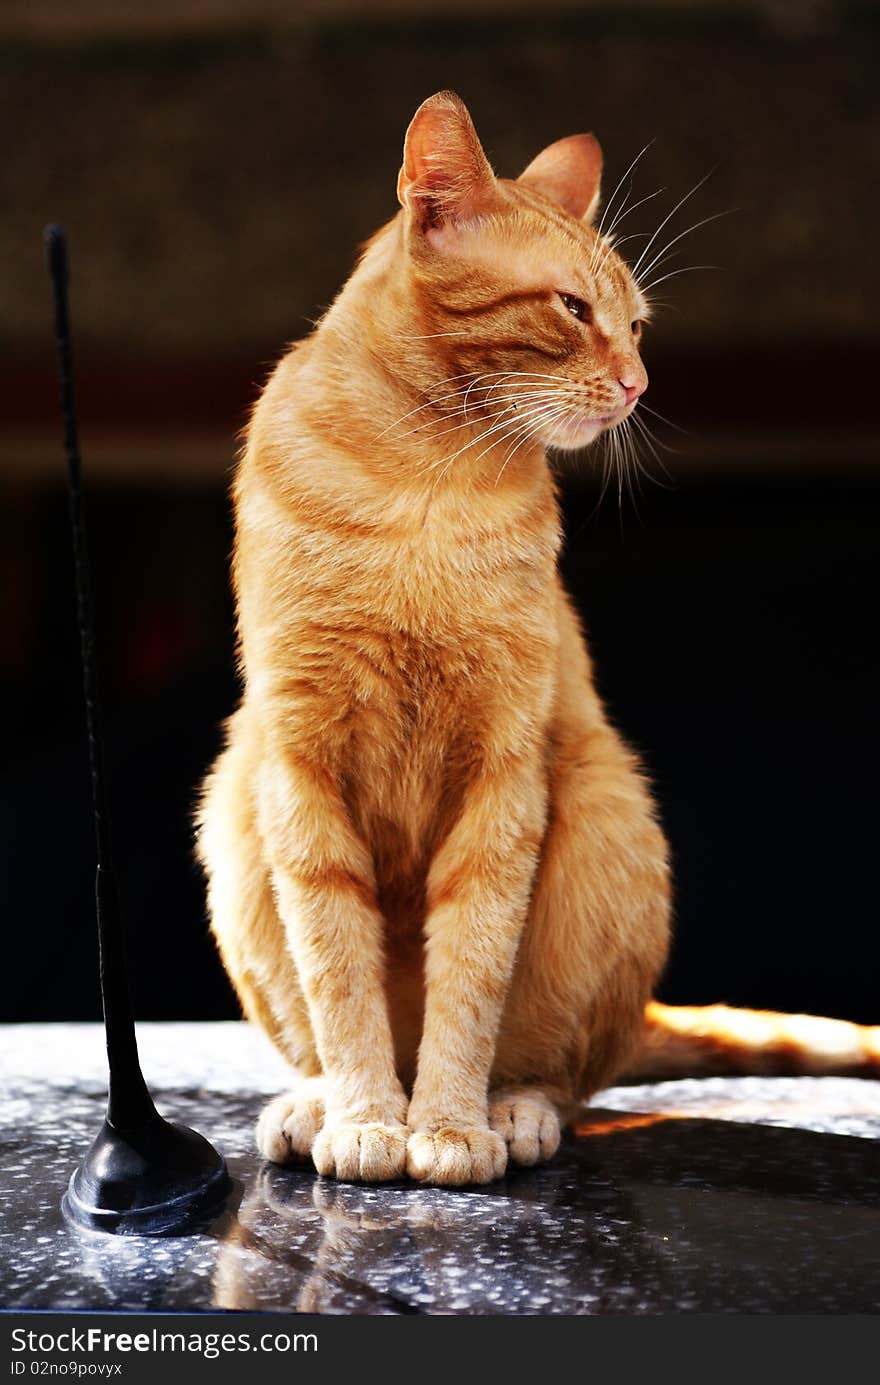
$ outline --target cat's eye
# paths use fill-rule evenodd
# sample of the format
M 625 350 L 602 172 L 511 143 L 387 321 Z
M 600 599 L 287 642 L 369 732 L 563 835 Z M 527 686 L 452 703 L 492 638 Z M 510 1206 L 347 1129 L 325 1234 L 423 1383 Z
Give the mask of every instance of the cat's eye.
M 642 324 L 640 320 L 634 320 L 631 324 L 631 331 L 633 336 L 638 337 L 641 333 Z
M 573 295 L 562 292 L 560 292 L 559 297 L 568 311 L 581 322 L 585 322 L 589 321 L 591 313 L 589 305 L 583 300 Z

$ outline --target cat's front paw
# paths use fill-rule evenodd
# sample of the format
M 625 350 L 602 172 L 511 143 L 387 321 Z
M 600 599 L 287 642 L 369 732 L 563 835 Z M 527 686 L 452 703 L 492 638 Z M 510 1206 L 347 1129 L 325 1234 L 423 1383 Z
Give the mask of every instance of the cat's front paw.
M 447 1127 L 430 1132 L 418 1131 L 410 1135 L 407 1148 L 407 1171 L 412 1178 L 420 1182 L 446 1186 L 457 1186 L 488 1183 L 503 1176 L 507 1162 L 507 1148 L 503 1139 L 487 1127 L 476 1126 L 464 1128 Z
M 347 1182 L 380 1182 L 393 1180 L 404 1176 L 407 1158 L 407 1128 L 402 1125 L 374 1122 L 360 1123 L 331 1121 L 322 1128 L 312 1146 L 312 1158 L 318 1173 Z
M 323 1123 L 325 1112 L 325 1080 L 320 1077 L 302 1079 L 294 1089 L 274 1099 L 264 1108 L 257 1125 L 256 1140 L 259 1151 L 264 1158 L 278 1164 L 307 1160 L 311 1153 L 315 1138 Z
M 489 1119 L 491 1127 L 505 1142 L 512 1162 L 519 1165 L 530 1166 L 546 1162 L 554 1156 L 560 1146 L 561 1132 L 559 1115 L 553 1101 L 539 1088 L 509 1088 L 490 1093 L 489 1104 Z

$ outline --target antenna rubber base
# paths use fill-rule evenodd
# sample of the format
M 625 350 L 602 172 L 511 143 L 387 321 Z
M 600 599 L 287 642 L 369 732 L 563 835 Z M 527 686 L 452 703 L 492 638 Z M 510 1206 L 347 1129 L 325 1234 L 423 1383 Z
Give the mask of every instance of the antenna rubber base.
M 219 1210 L 232 1184 L 224 1160 L 208 1141 L 190 1128 L 156 1117 L 138 1131 L 120 1132 L 106 1120 L 81 1164 L 73 1174 L 61 1205 L 66 1219 L 78 1227 L 120 1235 L 154 1236 L 180 1234 L 208 1221 Z

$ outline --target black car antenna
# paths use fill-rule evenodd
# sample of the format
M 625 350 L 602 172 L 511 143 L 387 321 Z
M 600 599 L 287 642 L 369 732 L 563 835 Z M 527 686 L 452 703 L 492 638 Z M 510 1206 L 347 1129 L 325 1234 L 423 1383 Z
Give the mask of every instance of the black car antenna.
M 109 1070 L 108 1103 L 105 1121 L 79 1167 L 73 1173 L 61 1205 L 67 1218 L 78 1226 L 119 1234 L 140 1235 L 180 1234 L 202 1223 L 219 1210 L 232 1184 L 224 1160 L 208 1141 L 191 1129 L 160 1117 L 141 1071 L 127 978 L 124 933 L 113 861 L 96 652 L 96 638 L 73 377 L 68 295 L 68 254 L 64 229 L 52 223 L 43 232 L 52 287 L 78 620 L 96 848 L 96 912 L 101 990 Z

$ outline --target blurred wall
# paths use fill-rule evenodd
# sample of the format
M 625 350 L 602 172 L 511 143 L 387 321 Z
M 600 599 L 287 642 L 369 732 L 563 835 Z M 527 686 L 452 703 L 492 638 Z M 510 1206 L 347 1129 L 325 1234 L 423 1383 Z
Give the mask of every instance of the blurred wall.
M 647 140 L 654 139 L 634 177 L 634 199 L 666 188 L 626 229 L 645 230 L 701 177 L 711 175 L 676 222 L 676 230 L 717 211 L 733 212 L 684 242 L 682 264 L 711 262 L 720 268 L 679 282 L 664 333 L 665 343 L 783 342 L 818 336 L 858 345 L 875 340 L 880 264 L 874 252 L 875 93 L 878 43 L 855 28 L 794 39 L 742 25 L 600 22 L 585 15 L 547 17 L 537 7 L 490 22 L 477 4 L 472 25 L 342 23 L 181 36 L 8 44 L 0 70 L 9 139 L 2 164 L 2 259 L 18 271 L 4 277 L 0 344 L 38 352 L 45 341 L 45 307 L 28 271 L 40 249 L 34 231 L 51 214 L 75 230 L 79 269 L 78 332 L 82 342 L 108 351 L 258 355 L 302 331 L 348 272 L 357 245 L 397 210 L 395 187 L 405 126 L 419 102 L 444 82 L 465 97 L 496 169 L 513 177 L 543 145 L 568 132 L 594 128 L 605 146 L 608 193 Z
M 877 27 L 874 10 L 835 4 L 676 4 L 544 7 L 479 0 L 462 15 L 443 4 L 234 4 L 229 0 L 183 6 L 58 5 L 45 1 L 6 9 L 0 30 L 0 99 L 6 138 L 0 174 L 0 257 L 9 270 L 0 281 L 0 345 L 7 362 L 0 454 L 11 469 L 44 465 L 46 304 L 41 282 L 39 228 L 51 217 L 68 223 L 76 259 L 74 298 L 86 410 L 104 440 L 189 423 L 192 460 L 180 466 L 216 472 L 229 456 L 221 441 L 239 421 L 254 382 L 286 341 L 305 332 L 349 272 L 358 244 L 396 210 L 394 191 L 405 123 L 424 96 L 447 84 L 468 101 L 495 167 L 513 175 L 546 143 L 570 131 L 594 127 L 605 144 L 608 192 L 650 138 L 633 180 L 633 201 L 662 188 L 627 224 L 635 234 L 651 230 L 677 199 L 710 174 L 668 228 L 676 233 L 702 218 L 729 212 L 685 238 L 668 267 L 716 266 L 679 276 L 660 289 L 663 353 L 680 363 L 673 394 L 687 390 L 687 368 L 716 357 L 719 370 L 752 354 L 753 368 L 719 383 L 717 369 L 690 386 L 691 404 L 715 428 L 753 422 L 804 426 L 866 422 L 865 384 L 875 369 L 880 262 L 874 253 Z M 181 373 L 173 385 L 158 368 L 167 362 Z

